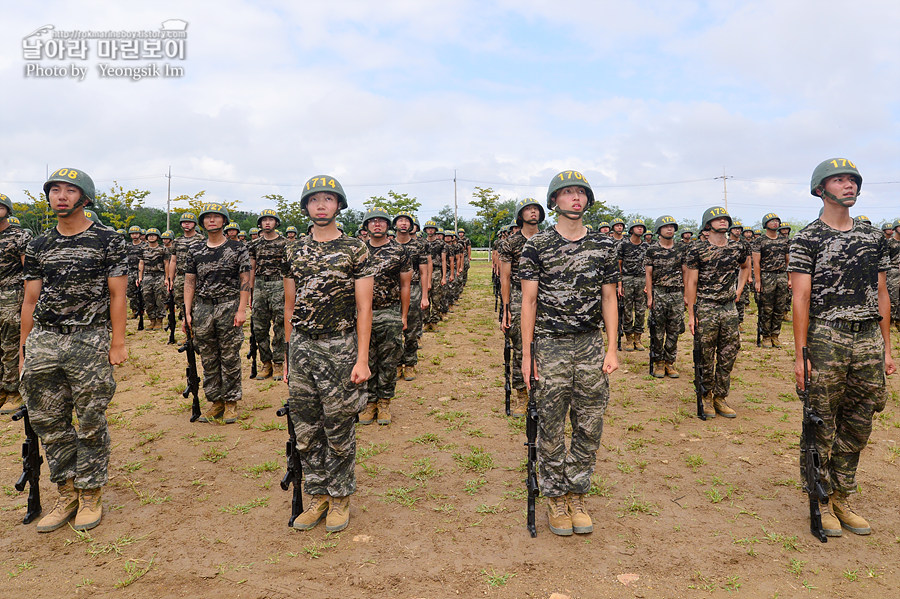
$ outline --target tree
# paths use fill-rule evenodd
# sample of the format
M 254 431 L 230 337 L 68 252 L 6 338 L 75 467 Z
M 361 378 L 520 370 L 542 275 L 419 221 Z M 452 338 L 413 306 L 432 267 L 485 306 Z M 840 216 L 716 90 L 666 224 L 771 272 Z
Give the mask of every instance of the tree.
M 13 203 L 15 213 L 18 217 L 23 228 L 30 230 L 36 235 L 55 224 L 56 220 L 56 216 L 50 208 L 49 203 L 45 195 L 41 193 L 36 197 L 28 190 L 23 190 L 25 195 L 32 200 L 32 204 L 22 203 Z
M 101 192 L 95 194 L 94 208 L 104 224 L 115 229 L 123 228 L 127 229 L 136 217 L 135 211 L 143 206 L 143 201 L 151 193 L 146 190 L 131 189 L 126 190 L 115 180 L 109 192 Z
M 405 193 L 397 193 L 392 190 L 387 191 L 388 198 L 381 196 L 372 196 L 363 203 L 369 209 L 377 207 L 383 208 L 393 215 L 395 215 L 400 212 L 408 212 L 416 214 L 421 204 L 415 197 L 411 197 Z
M 476 186 L 473 192 L 473 198 L 469 200 L 469 204 L 477 208 L 476 214 L 478 218 L 483 224 L 487 231 L 494 232 L 509 221 L 513 216 L 515 200 L 512 200 L 501 203 L 499 194 L 495 193 L 491 187 L 483 188 Z

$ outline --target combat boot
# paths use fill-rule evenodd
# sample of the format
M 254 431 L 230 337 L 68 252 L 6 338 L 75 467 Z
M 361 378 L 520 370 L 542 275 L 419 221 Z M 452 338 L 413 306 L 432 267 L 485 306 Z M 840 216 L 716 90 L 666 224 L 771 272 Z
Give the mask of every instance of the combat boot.
M 363 425 L 368 425 L 372 423 L 375 419 L 376 415 L 376 407 L 377 407 L 375 402 L 368 402 L 365 408 L 359 415 L 359 423 Z
M 572 519 L 569 513 L 567 503 L 567 498 L 564 494 L 563 496 L 553 497 L 548 498 L 548 517 L 550 530 L 555 534 L 561 536 L 569 536 L 573 534 L 573 526 Z
M 8 392 L 5 390 L 0 389 L 0 408 L 2 408 L 6 402 L 8 397 Z M 4 411 L 0 411 L 0 414 L 5 414 L 9 412 Z
M 294 529 L 305 531 L 314 528 L 326 515 L 328 511 L 330 503 L 330 497 L 327 495 L 314 495 L 306 510 L 296 517 L 292 525 Z
M 634 352 L 634 338 L 632 334 L 625 334 L 626 341 L 623 347 L 626 352 Z
M 398 381 L 399 380 L 403 378 L 403 366 L 398 364 L 397 369 L 397 373 L 396 377 Z
M 77 513 L 74 521 L 73 528 L 78 531 L 92 529 L 100 523 L 102 515 L 102 489 L 98 487 L 94 489 L 81 489 L 79 495 L 79 503 Z
M 273 380 L 278 381 L 282 381 L 283 379 L 284 368 L 284 364 L 278 363 L 276 361 L 273 365 Z
M 76 515 L 79 505 L 78 491 L 74 488 L 74 478 L 57 485 L 59 494 L 56 503 L 51 511 L 38 522 L 37 527 L 37 532 L 51 532 L 63 526 L 72 518 Z
M 346 528 L 349 524 L 350 510 L 350 495 L 343 497 L 331 497 L 326 519 L 326 532 L 338 532 Z
M 237 401 L 225 401 L 224 404 L 224 420 L 226 424 L 232 424 L 236 422 L 238 416 L 237 413 Z
M 774 348 L 778 348 L 782 347 L 779 340 L 779 335 L 772 335 L 770 339 L 772 347 Z
M 831 512 L 830 503 L 826 503 L 820 502 L 819 505 L 821 515 L 822 527 L 825 535 L 831 537 L 838 537 L 842 536 L 841 524 L 837 517 Z
M 222 418 L 225 412 L 225 402 L 220 401 L 216 402 L 211 402 L 206 412 L 201 415 L 198 420 L 200 422 L 205 423 Z
M 0 414 L 11 414 L 15 412 L 23 405 L 24 401 L 22 397 L 18 391 L 15 392 L 7 393 L 5 402 L 1 411 L 0 409 Z
M 513 406 L 511 411 L 511 415 L 516 418 L 524 417 L 527 413 L 527 408 L 529 397 L 527 389 L 518 389 L 516 393 Z
M 664 363 L 656 361 L 655 360 L 653 370 L 653 376 L 656 378 L 664 378 L 665 374 L 664 369 Z
M 570 493 L 567 496 L 568 512 L 571 518 L 574 533 L 579 534 L 587 534 L 593 531 L 592 521 L 586 510 L 584 503 L 584 494 Z
M 702 397 L 703 410 L 704 416 L 708 419 L 716 417 L 716 411 L 713 402 L 712 393 L 710 392 Z
M 377 423 L 380 425 L 389 425 L 391 422 L 391 415 L 389 409 L 391 400 L 388 398 L 377 400 Z
M 843 526 L 852 532 L 859 535 L 867 535 L 871 533 L 871 528 L 869 524 L 865 519 L 854 512 L 851 507 L 849 501 L 849 495 L 836 491 L 830 496 L 833 513 Z
M 676 369 L 674 362 L 672 363 L 665 363 L 665 374 L 671 378 L 679 378 L 680 375 Z
M 642 345 L 642 339 L 641 341 L 642 334 L 634 334 L 633 337 L 633 346 L 635 351 L 646 351 L 646 347 Z
M 729 418 L 735 418 L 737 414 L 727 403 L 724 397 L 714 397 L 713 402 L 715 412 L 724 417 Z
M 271 361 L 263 362 L 261 368 L 258 372 L 255 378 L 257 380 L 263 380 L 268 378 L 273 375 L 273 365 Z
M 761 342 L 761 347 L 764 348 L 772 348 L 773 346 L 772 341 L 770 337 L 762 337 Z
M 416 379 L 416 374 L 415 365 L 407 365 L 409 366 L 404 366 L 403 371 L 403 377 L 405 381 L 411 381 Z

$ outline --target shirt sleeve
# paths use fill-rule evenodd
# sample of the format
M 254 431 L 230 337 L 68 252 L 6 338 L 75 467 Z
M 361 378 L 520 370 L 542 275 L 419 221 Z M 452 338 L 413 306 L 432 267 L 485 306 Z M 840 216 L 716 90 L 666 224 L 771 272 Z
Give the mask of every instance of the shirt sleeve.
M 127 262 L 127 252 L 125 247 L 124 240 L 119 234 L 114 232 L 109 238 L 109 242 L 107 246 L 107 262 L 106 264 L 107 278 L 127 276 L 128 265 Z
M 788 267 L 788 271 L 811 275 L 813 274 L 815 260 L 811 242 L 802 234 L 798 234 L 791 243 L 789 253 L 790 257 Z
M 685 251 L 683 263 L 685 267 L 694 270 L 699 270 L 699 265 L 700 261 L 699 256 L 699 251 L 696 243 L 691 243 L 691 246 Z
M 523 248 L 519 263 L 518 273 L 520 280 L 538 281 L 540 272 L 539 263 L 539 257 L 538 250 L 533 238 L 527 241 Z

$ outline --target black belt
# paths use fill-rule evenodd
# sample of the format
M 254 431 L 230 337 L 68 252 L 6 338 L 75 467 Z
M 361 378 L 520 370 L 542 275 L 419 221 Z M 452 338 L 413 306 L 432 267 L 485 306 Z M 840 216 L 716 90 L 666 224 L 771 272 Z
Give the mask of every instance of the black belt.
M 202 303 L 215 305 L 232 302 L 239 301 L 239 297 L 227 298 L 207 298 L 198 296 L 195 300 L 199 303 Z
M 311 333 L 294 329 L 295 333 L 300 337 L 307 339 L 313 340 L 317 340 L 336 337 L 341 336 L 346 332 L 342 330 L 334 331 L 327 331 L 316 333 Z
M 280 281 L 284 278 L 280 275 L 256 275 L 255 279 L 258 280 L 270 282 L 268 281 Z
M 880 318 L 869 319 L 860 321 L 838 320 L 829 320 L 814 318 L 815 320 L 835 329 L 847 332 L 857 333 L 862 332 L 866 332 L 879 326 Z
M 37 323 L 35 323 L 36 328 L 40 329 L 40 330 L 52 332 L 60 334 L 71 334 L 96 328 L 100 328 L 101 325 L 48 325 Z

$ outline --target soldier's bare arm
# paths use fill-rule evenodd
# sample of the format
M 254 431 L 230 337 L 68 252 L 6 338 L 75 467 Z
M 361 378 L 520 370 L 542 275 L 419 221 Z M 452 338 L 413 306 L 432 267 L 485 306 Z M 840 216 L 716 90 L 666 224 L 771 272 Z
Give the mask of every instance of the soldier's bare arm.
M 504 307 L 508 306 L 510 301 L 511 285 L 511 263 L 501 260 L 499 262 L 500 273 L 499 271 L 501 300 Z M 507 330 L 510 328 L 509 312 L 504 308 L 501 324 L 501 330 Z
M 138 276 L 137 281 L 137 285 L 140 285 L 142 281 L 144 272 L 145 264 L 144 260 L 142 258 L 139 262 Z
M 368 365 L 369 351 L 369 345 L 371 337 L 372 317 L 372 304 L 374 285 L 374 277 L 366 277 L 354 281 L 355 300 L 357 309 L 357 319 L 356 324 L 358 345 L 357 352 L 357 361 L 351 372 L 351 382 L 359 384 L 367 380 L 371 375 Z
M 760 274 L 761 270 L 760 265 L 760 258 L 761 254 L 758 252 L 752 252 L 751 256 L 752 258 L 752 270 L 753 274 L 755 291 L 760 293 L 761 287 L 761 278 Z
M 890 298 L 886 282 L 886 271 L 878 272 L 878 305 L 880 317 L 880 328 L 883 337 L 885 348 L 885 371 L 886 375 L 892 375 L 897 369 L 891 354 L 890 333 Z
M 649 265 L 645 267 L 645 291 L 647 299 L 647 308 L 652 310 L 653 298 L 652 292 L 652 288 L 653 278 L 652 280 L 653 267 Z
M 293 277 L 284 277 L 283 282 L 285 295 L 284 310 L 284 329 L 285 347 L 289 347 L 289 343 L 292 335 L 292 316 L 294 311 L 296 298 L 296 283 Z M 285 356 L 284 363 L 284 383 L 288 383 L 289 366 L 287 356 Z
M 606 355 L 604 359 L 603 371 L 608 374 L 613 372 L 618 369 L 617 345 L 618 319 L 618 312 L 615 283 L 610 283 L 602 285 L 602 315 L 607 334 L 607 348 Z
M 808 331 L 812 276 L 808 274 L 795 272 L 789 274 L 793 290 L 792 305 L 792 321 L 795 344 L 795 360 L 794 373 L 797 386 L 801 391 L 805 389 L 803 360 L 802 355 L 802 348 L 807 345 L 807 337 Z M 811 359 L 807 364 L 807 368 L 812 371 Z
M 42 289 L 42 281 L 38 279 L 33 280 L 25 280 L 24 287 L 24 298 L 21 311 L 20 322 L 19 372 L 21 372 L 24 361 L 24 353 L 23 349 L 27 338 L 31 331 L 34 323 L 33 316 L 34 310 Z
M 689 329 L 693 336 L 695 333 L 695 323 L 693 306 L 696 302 L 697 287 L 699 274 L 699 271 L 685 266 L 683 270 L 685 304 L 687 309 Z
M 526 388 L 530 389 L 531 367 L 531 345 L 534 338 L 534 332 L 536 320 L 536 314 L 538 283 L 537 281 L 521 280 L 522 289 L 521 328 L 523 358 L 521 368 Z M 535 380 L 539 380 L 538 372 L 534 372 L 534 376 Z
M 185 323 L 185 330 L 191 327 L 192 319 L 191 315 L 196 283 L 196 275 L 191 273 L 185 273 L 184 292 L 185 316 L 184 325 Z
M 751 259 L 749 256 L 740 267 L 736 292 L 736 301 L 739 301 L 750 276 L 751 265 L 750 267 Z
M 429 306 L 428 294 L 430 287 L 431 280 L 430 279 L 431 259 L 430 255 L 427 259 L 427 263 L 423 262 L 419 267 L 420 283 L 422 298 L 420 302 L 420 310 L 426 310 Z
M 400 287 L 401 313 L 402 331 L 407 329 L 408 316 L 411 292 L 412 271 L 400 272 Z
M 128 284 L 127 276 L 106 278 L 110 296 L 110 318 L 112 330 L 109 357 L 110 364 L 115 365 L 123 363 L 128 357 L 127 349 L 125 345 L 125 334 L 127 314 L 126 308 L 127 288 Z
M 240 280 L 240 298 L 238 308 L 234 318 L 234 327 L 241 327 L 246 321 L 246 309 L 249 302 L 250 294 L 252 287 L 250 282 L 251 276 L 250 272 L 243 272 L 239 274 Z

